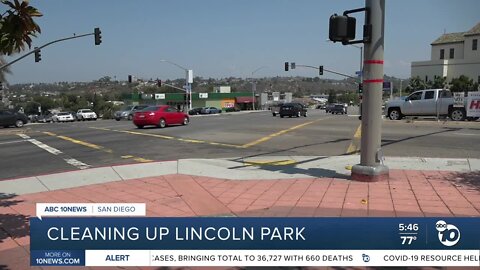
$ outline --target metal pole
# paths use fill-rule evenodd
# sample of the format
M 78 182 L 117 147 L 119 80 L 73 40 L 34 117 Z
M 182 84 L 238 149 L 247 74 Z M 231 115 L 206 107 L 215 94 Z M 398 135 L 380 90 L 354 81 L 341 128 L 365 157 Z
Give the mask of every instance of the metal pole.
M 361 147 L 360 164 L 356 165 L 352 167 L 352 179 L 360 181 L 378 181 L 382 179 L 388 178 L 389 171 L 388 168 L 380 163 L 383 158 L 381 150 L 382 96 L 383 81 L 384 41 L 385 0 L 365 0 L 366 8 L 370 11 L 366 13 L 365 21 L 365 25 L 372 24 L 371 42 L 365 43 L 364 54 L 364 92 L 362 114 L 361 137 Z
M 402 84 L 403 80 L 400 80 L 400 84 L 399 95 L 400 99 L 401 98 L 402 92 Z
M 255 110 L 255 95 L 256 87 L 256 83 L 254 80 L 252 83 L 252 109 Z

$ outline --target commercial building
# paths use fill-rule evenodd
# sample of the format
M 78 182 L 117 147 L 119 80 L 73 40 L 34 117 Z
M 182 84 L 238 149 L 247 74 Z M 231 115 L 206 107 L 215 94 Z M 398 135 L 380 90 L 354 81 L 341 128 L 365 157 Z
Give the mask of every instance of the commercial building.
M 475 81 L 480 83 L 480 50 L 479 46 L 480 34 L 480 22 L 468 31 L 455 33 L 446 33 L 441 36 L 431 43 L 431 61 L 420 61 L 411 63 L 411 77 L 419 76 L 422 80 L 429 81 L 433 81 L 436 76 L 442 77 L 446 77 L 448 82 L 452 79 L 464 75 Z
M 285 103 L 292 102 L 292 93 L 290 92 L 265 92 L 260 94 L 259 104 L 262 109 L 267 110 L 271 107 L 276 105 L 279 104 Z
M 214 107 L 222 109 L 232 108 L 234 107 L 238 109 L 243 110 L 250 108 L 253 100 L 250 92 L 218 93 L 192 93 L 192 107 Z M 166 105 L 174 106 L 182 110 L 188 105 L 188 99 L 186 93 L 156 93 L 154 94 L 133 94 L 132 96 L 133 102 L 137 104 L 141 103 L 145 104 Z

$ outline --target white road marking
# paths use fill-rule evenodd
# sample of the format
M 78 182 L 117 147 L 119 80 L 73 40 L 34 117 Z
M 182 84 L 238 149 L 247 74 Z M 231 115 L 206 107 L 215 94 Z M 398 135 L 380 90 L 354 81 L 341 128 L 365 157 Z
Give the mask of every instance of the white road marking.
M 61 154 L 65 155 L 63 152 L 57 149 L 47 145 L 35 139 L 33 139 L 27 135 L 23 134 L 16 134 L 21 137 L 27 141 L 52 154 L 57 155 L 57 156 Z M 86 169 L 91 167 L 91 166 L 87 164 L 73 158 L 67 156 L 67 157 L 63 158 L 65 162 L 79 169 Z
M 86 169 L 91 167 L 91 166 L 80 161 L 72 158 L 67 158 L 69 159 L 64 159 L 67 163 L 76 167 L 80 169 Z
M 477 136 L 480 134 L 465 133 L 452 133 L 455 135 L 471 136 Z
M 63 153 L 63 152 L 55 148 L 49 146 L 35 139 L 29 139 L 26 141 L 29 141 L 34 144 L 43 149 L 55 155 L 58 155 Z
M 17 143 L 21 142 L 25 142 L 27 140 L 17 140 L 13 141 L 1 142 L 0 145 L 9 144 Z

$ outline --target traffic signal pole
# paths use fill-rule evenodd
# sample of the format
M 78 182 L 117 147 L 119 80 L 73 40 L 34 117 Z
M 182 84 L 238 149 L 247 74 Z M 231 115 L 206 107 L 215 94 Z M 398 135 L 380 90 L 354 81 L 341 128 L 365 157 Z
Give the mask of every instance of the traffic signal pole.
M 56 40 L 50 42 L 43 45 L 39 47 L 37 47 L 33 50 L 18 58 L 0 67 L 0 71 L 1 70 L 17 62 L 30 55 L 40 51 L 41 49 L 50 45 L 56 43 L 68 40 L 73 39 L 79 38 L 92 35 L 95 35 L 95 33 L 88 33 L 90 34 L 76 35 L 72 36 L 74 37 L 69 37 Z
M 383 165 L 383 157 L 381 149 L 382 98 L 383 78 L 384 74 L 383 70 L 384 58 L 384 38 L 385 0 L 366 0 L 366 7 L 370 12 L 365 19 L 367 24 L 371 23 L 371 42 L 364 43 L 364 63 L 362 113 L 361 141 L 360 164 L 352 166 L 352 180 L 371 182 L 389 178 L 389 168 Z

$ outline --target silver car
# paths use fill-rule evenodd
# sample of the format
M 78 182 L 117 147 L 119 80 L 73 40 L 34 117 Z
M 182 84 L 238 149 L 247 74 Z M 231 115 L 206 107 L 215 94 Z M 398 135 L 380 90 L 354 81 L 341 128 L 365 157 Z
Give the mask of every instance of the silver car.
M 114 116 L 115 120 L 119 121 L 122 119 L 132 120 L 134 115 L 136 111 L 139 111 L 144 109 L 148 107 L 148 105 L 132 105 L 124 107 L 120 110 L 115 112 Z

